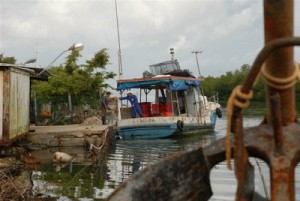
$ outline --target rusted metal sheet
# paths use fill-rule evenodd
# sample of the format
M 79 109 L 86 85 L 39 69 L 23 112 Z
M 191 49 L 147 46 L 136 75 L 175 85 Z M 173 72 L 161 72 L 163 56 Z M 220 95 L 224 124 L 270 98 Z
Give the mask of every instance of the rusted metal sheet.
M 3 90 L 0 91 L 4 93 L 0 95 L 2 96 L 0 104 L 2 109 L 0 117 L 1 117 L 1 131 L 0 146 L 7 146 L 11 144 L 11 143 L 25 134 L 27 134 L 29 130 L 29 126 L 30 118 L 29 120 L 30 92 L 30 74 L 27 70 L 23 70 L 22 68 L 11 65 L 0 65 L 1 77 L 2 77 L 0 85 Z
M 4 74 L 3 71 L 0 71 L 0 104 L 1 102 L 0 109 L 0 120 L 1 118 L 0 125 L 0 140 L 2 139 L 3 133 L 3 88 L 4 90 L 3 74 Z
M 9 143 L 9 133 L 10 127 L 9 114 L 9 110 L 10 92 L 10 75 L 6 68 L 3 68 L 3 103 L 1 103 L 1 107 L 3 104 L 3 121 L 2 119 L 3 125 L 3 129 L 1 141 L 0 140 L 0 145 L 8 145 Z
M 29 130 L 29 118 L 30 112 L 29 114 L 30 98 L 30 75 L 27 73 L 18 72 L 13 69 L 12 69 L 10 73 L 11 73 L 11 87 L 10 94 L 11 98 L 10 101 L 10 138 L 14 138 L 20 134 L 25 133 Z

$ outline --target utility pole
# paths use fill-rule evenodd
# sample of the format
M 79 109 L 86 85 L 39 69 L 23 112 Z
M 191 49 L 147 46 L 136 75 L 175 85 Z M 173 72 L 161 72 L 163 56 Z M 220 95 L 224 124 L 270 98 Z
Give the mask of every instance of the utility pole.
M 201 74 L 198 60 L 198 54 L 203 52 L 202 51 L 201 49 L 201 51 L 197 50 L 195 51 L 194 49 L 191 53 L 195 54 L 196 58 L 197 66 L 198 68 L 199 78 L 201 78 Z

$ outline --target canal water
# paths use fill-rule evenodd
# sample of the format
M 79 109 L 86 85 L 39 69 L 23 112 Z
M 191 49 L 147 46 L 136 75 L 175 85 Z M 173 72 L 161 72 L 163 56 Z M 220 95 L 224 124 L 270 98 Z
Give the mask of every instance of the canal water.
M 32 171 L 33 193 L 54 198 L 61 201 L 78 200 L 86 201 L 93 200 L 105 200 L 113 190 L 117 188 L 121 183 L 125 181 L 135 172 L 157 162 L 165 157 L 169 156 L 178 152 L 208 145 L 212 142 L 225 136 L 226 120 L 223 114 L 223 118 L 218 119 L 215 131 L 210 133 L 202 134 L 195 134 L 185 137 L 164 139 L 148 140 L 119 140 L 115 145 L 111 147 L 106 157 L 97 164 L 91 165 L 91 162 L 84 162 L 87 153 L 82 148 L 70 148 L 62 150 L 75 156 L 75 161 L 63 167 L 53 166 L 51 162 L 52 154 L 58 149 L 50 149 L 39 151 L 32 154 L 43 156 L 42 164 L 34 171 Z M 219 201 L 234 200 L 236 185 L 235 177 L 233 172 L 227 169 L 225 163 L 221 163 L 214 168 L 210 175 L 211 185 L 214 195 L 209 199 L 212 201 Z M 250 159 L 255 168 L 255 188 L 258 193 L 264 197 L 270 197 L 269 171 L 266 164 L 262 161 L 257 159 Z M 258 125 L 262 121 L 262 117 L 248 116 L 244 118 L 244 126 L 246 127 Z M 300 169 L 299 165 L 295 172 L 296 180 L 296 200 L 300 200 Z

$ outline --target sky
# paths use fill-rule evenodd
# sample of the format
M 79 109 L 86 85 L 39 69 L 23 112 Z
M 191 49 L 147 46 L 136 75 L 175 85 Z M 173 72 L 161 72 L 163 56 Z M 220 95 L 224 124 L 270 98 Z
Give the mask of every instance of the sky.
M 127 0 L 117 0 L 117 6 L 119 23 L 120 43 L 122 55 L 123 78 L 131 78 L 140 77 L 145 70 L 149 70 L 149 65 L 166 61 L 171 59 L 170 48 L 174 48 L 174 58 L 180 62 L 181 68 L 190 70 L 194 75 L 198 76 L 198 70 L 196 60 L 196 55 L 191 53 L 194 50 L 202 51 L 198 56 L 200 72 L 202 76 L 219 76 L 229 71 L 237 70 L 244 64 L 252 64 L 257 54 L 262 48 L 264 43 L 263 12 L 263 0 L 257 0 Z M 110 56 L 110 62 L 106 69 L 118 73 L 118 39 L 117 24 L 114 0 L 0 0 L 0 22 L 1 26 L 0 43 L 0 53 L 7 57 L 13 56 L 17 59 L 17 63 L 23 63 L 32 57 L 37 59 L 35 66 L 45 68 L 61 53 L 77 42 L 84 44 L 78 64 L 84 64 L 86 60 L 91 59 L 95 53 L 106 47 Z M 300 0 L 295 0 L 294 11 L 294 34 L 300 36 Z M 64 53 L 53 65 L 63 64 L 68 53 Z M 295 47 L 295 60 L 300 62 L 300 49 Z

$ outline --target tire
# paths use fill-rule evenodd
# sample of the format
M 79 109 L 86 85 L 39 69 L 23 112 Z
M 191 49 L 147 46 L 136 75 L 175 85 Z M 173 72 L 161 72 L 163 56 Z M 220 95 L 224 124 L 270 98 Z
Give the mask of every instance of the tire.
M 220 108 L 216 108 L 216 113 L 219 119 L 220 118 L 222 117 L 222 113 Z

